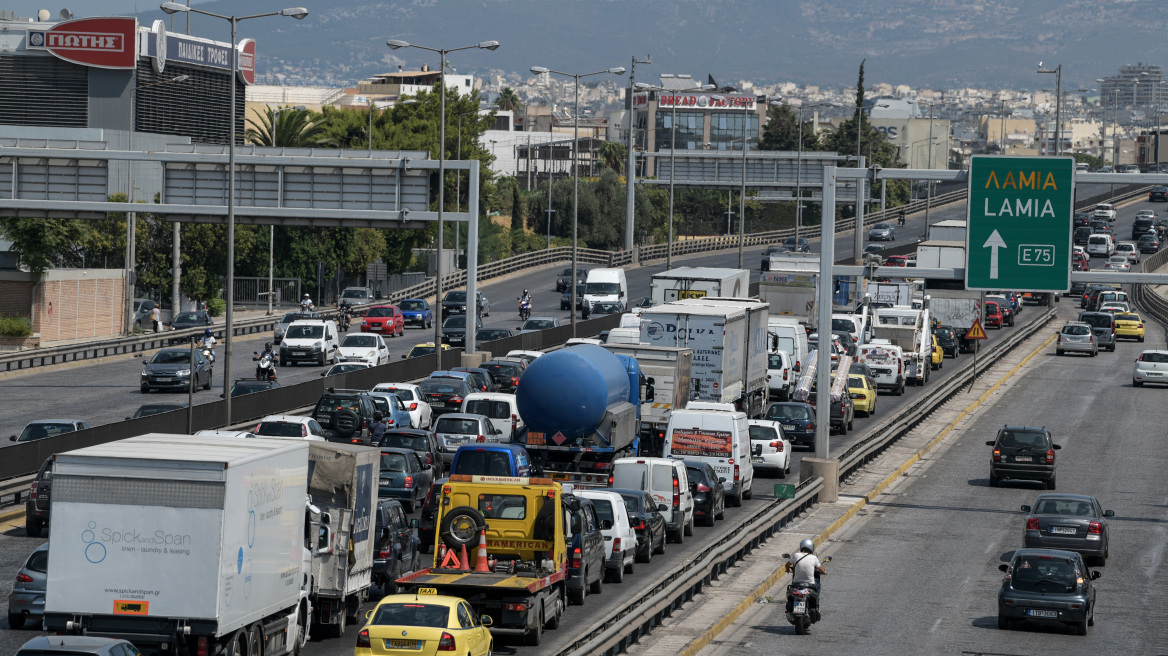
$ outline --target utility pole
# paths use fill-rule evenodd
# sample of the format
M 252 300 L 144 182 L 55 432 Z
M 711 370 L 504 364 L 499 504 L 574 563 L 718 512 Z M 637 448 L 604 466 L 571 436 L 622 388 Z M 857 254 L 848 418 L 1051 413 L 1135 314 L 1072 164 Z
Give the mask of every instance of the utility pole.
M 633 55 L 631 59 L 630 75 L 628 85 L 628 97 L 626 101 L 626 113 L 628 121 L 627 147 L 626 184 L 626 213 L 624 250 L 632 250 L 634 246 L 635 200 L 635 130 L 633 104 L 633 97 L 635 90 L 635 73 L 637 64 L 652 64 L 651 55 L 642 60 Z

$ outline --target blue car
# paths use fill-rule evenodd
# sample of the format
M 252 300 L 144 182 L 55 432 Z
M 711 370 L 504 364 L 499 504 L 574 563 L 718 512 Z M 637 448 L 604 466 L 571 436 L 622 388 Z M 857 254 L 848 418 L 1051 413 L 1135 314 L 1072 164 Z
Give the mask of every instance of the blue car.
M 384 391 L 373 391 L 368 394 L 374 397 L 375 409 L 383 414 L 384 419 L 388 425 L 388 430 L 414 428 L 411 415 L 400 398 L 392 392 Z M 385 406 L 380 402 L 385 400 Z
M 423 463 L 417 453 L 411 449 L 381 447 L 380 452 L 380 468 L 378 494 L 378 499 L 398 499 L 406 512 L 411 513 L 422 505 L 430 489 L 434 476 L 433 467 L 427 466 Z
M 767 410 L 764 419 L 780 422 L 784 435 L 788 438 L 792 446 L 803 445 L 813 449 L 815 445 L 815 408 L 808 403 L 796 402 L 781 402 L 771 404 Z
M 405 299 L 398 304 L 406 324 L 416 324 L 423 327 L 432 327 L 433 323 L 433 313 L 427 301 L 423 299 Z

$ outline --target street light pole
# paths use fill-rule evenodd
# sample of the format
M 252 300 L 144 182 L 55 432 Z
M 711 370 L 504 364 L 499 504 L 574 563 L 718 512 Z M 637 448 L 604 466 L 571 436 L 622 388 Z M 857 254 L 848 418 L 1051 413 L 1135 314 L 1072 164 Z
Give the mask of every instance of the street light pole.
M 236 112 L 236 74 L 238 70 L 237 25 L 242 20 L 272 16 L 286 16 L 301 20 L 308 15 L 308 10 L 299 7 L 283 9 L 279 11 L 245 16 L 226 16 L 179 4 L 175 2 L 163 2 L 160 7 L 167 15 L 179 12 L 193 12 L 229 21 L 231 26 L 231 72 L 229 76 L 230 88 L 230 118 L 228 152 L 228 172 L 226 279 L 226 308 L 224 342 L 224 366 L 223 373 L 226 423 L 231 423 L 231 351 L 233 340 L 234 321 L 233 316 L 234 294 L 235 166 Z
M 628 106 L 626 112 L 628 119 L 626 179 L 626 199 L 625 250 L 632 250 L 634 246 L 635 200 L 635 136 L 633 100 L 635 89 L 635 72 L 637 64 L 652 64 L 651 55 L 644 59 L 639 59 L 634 55 L 631 59 L 631 63 L 628 90 Z
M 274 283 L 274 223 L 270 228 L 269 261 L 269 274 L 268 279 L 269 285 L 268 294 L 268 306 L 267 315 L 273 315 Z M 271 129 L 272 147 L 277 146 L 277 132 L 278 116 L 282 109 L 278 107 L 273 109 L 273 117 Z M 299 105 L 288 108 L 297 111 L 304 111 L 307 107 Z M 370 146 L 370 158 L 372 156 Z M 372 117 L 369 122 L 372 123 Z
M 1058 156 L 1061 152 L 1061 64 L 1053 69 L 1045 69 L 1042 62 L 1040 60 L 1038 73 L 1043 74 L 1054 74 L 1056 77 L 1056 112 L 1055 135 L 1055 155 Z
M 796 197 L 795 230 L 794 236 L 796 252 L 798 249 L 798 242 L 800 234 L 802 202 L 801 197 L 801 181 L 803 146 L 803 126 L 802 113 L 804 109 L 809 109 L 832 106 L 833 107 L 839 106 L 839 103 L 833 102 L 809 105 L 805 106 L 801 105 L 797 110 L 798 132 L 798 148 L 796 182 Z
M 445 81 L 446 55 L 451 52 L 477 48 L 495 51 L 499 46 L 498 41 L 486 41 L 473 45 L 449 49 L 437 49 L 410 43 L 401 40 L 391 39 L 385 43 L 390 49 L 395 50 L 406 47 L 413 47 L 440 54 L 440 124 L 438 184 L 437 234 L 436 287 L 434 314 L 434 343 L 437 369 L 442 369 L 442 357 L 441 324 L 442 320 L 443 234 L 445 153 L 445 100 Z M 467 350 L 472 351 L 475 321 L 477 317 L 477 298 L 473 297 L 468 287 L 466 314 L 468 323 L 467 334 Z M 469 219 L 477 221 L 477 216 Z M 471 317 L 472 312 L 476 317 Z
M 578 263 L 578 192 L 579 170 L 579 87 L 581 78 L 595 75 L 606 74 L 623 75 L 627 70 L 623 67 L 615 67 L 586 74 L 562 72 L 538 66 L 530 67 L 532 73 L 537 75 L 551 73 L 574 78 L 574 128 L 573 153 L 573 215 L 572 238 L 572 268 L 570 301 L 572 334 L 573 338 L 577 335 L 576 274 Z M 549 195 L 550 193 L 550 174 L 549 176 Z

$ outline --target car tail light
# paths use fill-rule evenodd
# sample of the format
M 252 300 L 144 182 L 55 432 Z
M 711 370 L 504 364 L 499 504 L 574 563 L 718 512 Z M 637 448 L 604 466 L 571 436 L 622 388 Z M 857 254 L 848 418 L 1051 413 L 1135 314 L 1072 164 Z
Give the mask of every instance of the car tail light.
M 410 411 L 416 411 L 418 407 L 418 403 L 414 402 L 410 404 Z
M 409 489 L 413 489 L 413 476 L 407 475 L 404 480 L 404 488 Z
M 678 509 L 680 505 L 680 489 L 678 477 L 676 471 L 674 471 L 672 480 L 673 494 L 673 506 L 674 510 Z
M 788 371 L 789 370 L 785 369 L 783 371 L 783 380 L 786 381 L 788 380 Z
M 1088 532 L 1090 534 L 1101 534 L 1101 529 L 1102 527 L 1100 522 L 1093 521 L 1089 523 Z
M 512 423 L 512 428 L 513 434 L 517 429 L 517 415 L 513 414 L 511 415 Z
M 993 451 L 993 459 L 996 463 L 1001 461 L 1001 451 L 999 447 L 995 447 Z
M 426 464 L 428 465 L 432 465 L 433 463 L 433 458 L 432 454 L 428 453 L 426 455 Z
M 697 490 L 700 492 L 709 492 L 710 488 L 703 483 L 699 483 L 697 486 Z
M 196 656 L 208 656 L 208 641 L 205 636 L 197 638 Z
M 455 651 L 456 649 L 454 636 L 447 632 L 442 632 L 437 649 L 437 651 Z
M 645 524 L 643 520 L 641 520 L 635 525 L 631 527 L 635 530 L 644 530 L 645 528 Z
M 24 583 L 29 583 L 33 582 L 33 578 L 28 575 L 23 573 L 19 573 L 16 578 L 17 582 Z
M 1061 332 L 1058 336 L 1057 341 L 1057 343 L 1061 344 Z
M 808 424 L 807 430 L 810 431 L 814 432 L 816 428 L 815 424 L 813 423 L 809 423 L 811 424 Z
M 1039 519 L 1031 517 L 1027 520 L 1026 527 L 1027 530 L 1040 530 Z
M 734 467 L 733 479 L 735 484 L 738 484 L 740 476 L 740 466 L 737 464 L 735 464 Z
M 29 498 L 35 500 L 37 497 L 37 491 L 39 483 L 35 481 L 31 484 L 29 494 Z
M 479 443 L 485 443 L 485 436 L 483 435 L 477 435 L 476 438 L 476 442 Z
M 307 427 L 305 424 L 301 424 L 302 437 L 307 437 L 308 435 Z
M 522 612 L 527 611 L 527 604 L 523 603 L 505 603 L 503 607 L 505 611 Z
M 379 554 L 378 557 L 384 559 L 390 558 L 392 554 L 392 550 L 389 548 L 379 550 Z
M 615 537 L 613 541 L 613 554 L 618 553 L 622 551 L 621 542 L 621 537 Z
M 1046 456 L 1046 462 L 1049 464 L 1053 463 L 1055 458 L 1054 449 L 1048 449 Z
M 371 648 L 369 632 L 366 628 L 365 630 L 360 631 L 357 638 L 355 646 L 357 648 Z
M 519 378 L 517 377 L 512 377 L 511 379 L 511 383 L 513 387 L 517 387 L 519 383 Z
M 579 547 L 575 547 L 572 553 L 570 566 L 574 569 L 579 569 L 581 565 L 581 550 Z
M 770 443 L 771 447 L 776 449 L 777 452 L 782 453 L 784 448 L 782 441 L 774 441 Z
M 454 396 L 449 399 L 448 402 L 461 404 L 463 400 L 461 397 Z

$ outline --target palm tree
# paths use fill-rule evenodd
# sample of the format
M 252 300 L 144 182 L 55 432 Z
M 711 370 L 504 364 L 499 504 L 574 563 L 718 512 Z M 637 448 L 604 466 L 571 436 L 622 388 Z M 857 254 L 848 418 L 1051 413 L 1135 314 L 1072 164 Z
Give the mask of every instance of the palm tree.
M 620 173 L 622 170 L 625 157 L 625 149 L 624 145 L 616 142 L 607 141 L 601 144 L 598 155 L 604 166 Z
M 318 114 L 305 110 L 285 107 L 277 111 L 269 106 L 259 117 L 259 121 L 248 119 L 248 127 L 245 133 L 245 140 L 255 145 L 285 147 L 309 147 L 323 144 L 326 138 L 326 132 Z
M 517 111 L 523 107 L 523 104 L 514 90 L 509 87 L 505 87 L 499 92 L 499 96 L 494 104 L 499 110 L 506 111 Z

